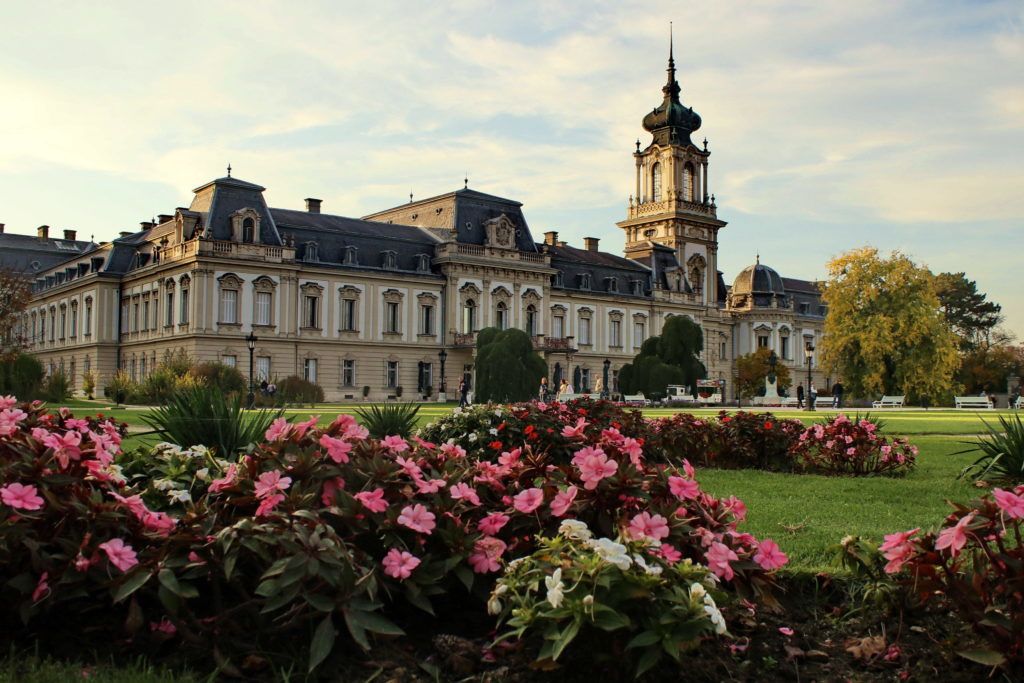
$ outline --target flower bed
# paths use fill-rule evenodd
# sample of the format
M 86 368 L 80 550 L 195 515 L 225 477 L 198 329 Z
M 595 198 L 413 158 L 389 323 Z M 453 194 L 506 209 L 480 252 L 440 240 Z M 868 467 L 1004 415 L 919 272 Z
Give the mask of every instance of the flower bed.
M 902 475 L 913 469 L 918 452 L 917 448 L 901 438 L 888 439 L 878 434 L 876 424 L 867 419 L 851 420 L 841 413 L 831 421 L 821 424 L 816 424 L 799 435 L 799 443 L 793 451 L 794 457 L 804 471 L 826 474 L 864 475 L 875 474 Z
M 649 461 L 640 440 L 625 434 L 639 423 L 614 420 L 620 413 L 540 407 L 513 416 L 516 448 L 485 446 L 484 457 L 471 457 L 461 445 L 390 436 L 377 442 L 345 414 L 321 431 L 315 419 L 296 425 L 279 419 L 267 432 L 266 441 L 236 463 L 215 458 L 205 449 L 164 446 L 138 461 L 119 452 L 123 429 L 109 422 L 74 419 L 67 411 L 51 416 L 39 405 L 17 407 L 7 398 L 0 416 L 0 549 L 3 597 L 37 635 L 56 624 L 74 628 L 67 615 L 88 615 L 91 632 L 103 637 L 126 630 L 135 642 L 175 638 L 218 657 L 225 671 L 232 672 L 232 655 L 279 648 L 283 635 L 308 639 L 307 668 L 315 668 L 333 651 L 340 629 L 361 646 L 369 647 L 372 634 L 398 635 L 403 631 L 393 620 L 405 604 L 429 612 L 436 597 L 479 588 L 481 612 L 497 574 L 508 561 L 535 553 L 539 538 L 553 536 L 564 519 L 576 519 L 600 535 L 643 544 L 650 562 L 667 567 L 683 562 L 707 567 L 729 595 L 771 602 L 772 572 L 786 560 L 775 544 L 737 531 L 746 509 L 736 498 L 718 499 L 701 490 L 694 470 L 685 460 L 676 467 Z M 548 436 L 530 439 L 528 428 L 535 420 Z M 534 448 L 546 439 L 560 447 Z

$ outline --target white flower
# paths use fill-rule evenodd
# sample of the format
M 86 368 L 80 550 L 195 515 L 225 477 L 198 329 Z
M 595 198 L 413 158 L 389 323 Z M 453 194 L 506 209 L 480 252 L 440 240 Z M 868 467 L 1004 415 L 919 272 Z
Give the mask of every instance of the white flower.
M 496 428 L 492 428 L 488 430 L 490 434 L 495 436 L 498 434 L 498 430 Z
M 164 478 L 165 479 L 157 479 L 153 481 L 152 486 L 156 489 L 162 491 L 168 491 L 175 488 L 178 484 L 172 480 Z
M 707 594 L 705 587 L 699 583 L 693 583 L 690 587 L 690 594 L 691 600 L 696 601 L 702 601 Z
M 500 614 L 503 608 L 502 602 L 495 597 L 496 596 L 491 596 L 487 603 L 487 608 L 488 614 L 492 615 L 496 615 Z
M 545 578 L 545 585 L 547 589 L 547 594 L 546 599 L 555 609 L 561 605 L 564 598 L 563 587 L 561 579 L 562 573 L 561 568 L 557 568 L 551 576 Z
M 493 414 L 497 417 L 501 417 L 502 413 L 502 409 L 500 408 L 496 408 L 493 412 Z
M 507 584 L 499 583 L 493 592 L 493 596 L 499 597 L 507 593 L 509 589 Z
M 623 571 L 629 569 L 632 563 L 625 546 L 610 539 L 605 538 L 595 540 L 591 540 L 588 545 L 604 560 L 614 565 Z
M 559 527 L 559 534 L 571 539 L 585 541 L 592 538 L 592 534 L 585 523 L 574 519 L 567 519 L 562 521 Z
M 186 503 L 192 502 L 190 491 L 183 489 L 169 490 L 167 494 L 171 501 L 171 502 Z
M 202 481 L 207 481 L 210 479 L 209 474 L 209 468 L 204 467 L 196 471 L 196 478 Z
M 517 567 L 527 559 L 526 557 L 519 557 L 509 562 L 506 567 L 506 573 L 514 571 Z
M 478 438 L 476 433 L 469 433 L 468 438 L 469 442 L 474 443 L 476 442 Z
M 588 607 L 592 605 L 594 601 L 594 596 L 589 594 L 584 597 L 582 601 L 583 605 L 587 606 Z
M 642 568 L 646 574 L 654 576 L 659 576 L 663 571 L 661 566 L 657 565 L 649 565 L 644 557 L 638 554 L 634 554 L 633 559 L 636 565 Z
M 195 458 L 204 458 L 209 455 L 209 451 L 207 447 L 203 445 L 194 445 L 188 450 L 188 454 Z
M 715 634 L 722 634 L 726 632 L 727 627 L 723 616 L 716 606 L 712 605 L 706 605 L 704 610 L 708 615 L 715 628 Z

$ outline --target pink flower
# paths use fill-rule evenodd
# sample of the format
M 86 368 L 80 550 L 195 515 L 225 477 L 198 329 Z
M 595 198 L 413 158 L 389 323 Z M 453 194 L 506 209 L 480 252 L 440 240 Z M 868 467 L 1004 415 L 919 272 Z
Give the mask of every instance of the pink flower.
M 406 551 L 401 551 L 396 548 L 392 548 L 387 554 L 382 562 L 385 574 L 390 576 L 399 580 L 404 580 L 411 576 L 412 571 L 421 564 L 421 560 L 410 553 Z
M 54 455 L 57 459 L 62 469 L 66 469 L 71 460 L 79 461 L 81 454 L 81 433 L 72 431 L 61 435 L 54 433 L 48 433 L 42 440 L 43 444 L 54 451 Z M 35 437 L 36 432 L 45 431 L 37 428 L 33 431 Z
M 513 499 L 515 509 L 523 513 L 529 513 L 534 511 L 543 503 L 544 499 L 543 491 L 539 488 L 534 488 L 526 489 L 517 494 Z
M 403 508 L 397 520 L 399 524 L 418 532 L 429 535 L 435 527 L 435 515 L 424 506 L 420 504 L 414 504 L 414 505 Z
M 689 479 L 695 479 L 695 470 L 688 460 L 684 459 L 682 463 L 684 470 L 684 472 Z
M 499 539 L 488 536 L 477 541 L 474 546 L 474 551 L 469 557 L 469 561 L 475 573 L 486 573 L 496 571 L 500 569 L 500 564 L 499 559 L 506 549 L 508 545 Z
M 617 471 L 618 463 L 613 460 L 609 460 L 602 451 L 599 455 L 592 455 L 588 457 L 578 466 L 584 483 L 584 488 L 588 490 L 594 490 L 602 479 L 612 476 Z
M 123 572 L 126 572 L 138 564 L 137 555 L 131 546 L 125 543 L 122 539 L 115 538 L 99 545 L 99 549 L 103 550 L 112 564 Z
M 176 634 L 177 630 L 176 626 L 166 617 L 163 617 L 160 622 L 150 622 L 150 628 L 151 632 L 165 634 L 163 635 L 172 636 Z
M 256 511 L 255 516 L 258 517 L 265 517 L 276 508 L 278 504 L 282 502 L 286 497 L 282 494 L 272 494 L 262 499 L 262 500 Z
M 584 436 L 584 431 L 588 424 L 584 418 L 579 418 L 574 426 L 564 426 L 561 433 L 563 437 L 570 438 L 575 438 Z
M 436 479 L 427 480 L 420 478 L 416 478 L 417 489 L 419 493 L 430 494 L 435 493 L 442 488 L 445 487 L 447 482 L 443 479 L 438 478 Z
M 11 408 L 16 405 L 18 401 L 16 397 L 12 395 L 7 395 L 0 398 L 0 410 L 5 410 Z
M 80 553 L 76 558 L 74 564 L 76 571 L 83 573 L 88 571 L 88 569 L 92 566 L 93 562 L 89 559 L 85 557 Z
M 43 599 L 49 593 L 50 589 L 48 582 L 48 572 L 43 572 L 40 576 L 31 598 L 34 604 Z
M 286 418 L 281 417 L 274 420 L 271 425 L 267 430 L 265 434 L 265 439 L 269 442 L 274 442 L 287 437 L 291 430 L 291 425 Z
M 642 448 L 640 444 L 636 439 L 627 437 L 622 442 L 619 447 L 620 451 L 625 455 L 627 455 L 634 466 L 639 469 L 642 465 Z
M 319 445 L 327 451 L 327 455 L 336 463 L 340 464 L 349 462 L 349 458 L 348 454 L 352 449 L 352 445 L 344 440 L 334 438 L 324 433 L 319 440 Z
M 682 558 L 682 553 L 672 546 L 668 544 L 662 544 L 658 549 L 654 551 L 654 554 L 660 556 L 666 561 L 672 564 L 679 562 Z
M 572 460 L 572 464 L 578 467 L 590 457 L 599 456 L 604 456 L 605 454 L 602 449 L 589 446 L 585 446 L 576 452 Z
M 330 506 L 334 504 L 337 491 L 344 489 L 345 483 L 344 479 L 340 477 L 336 477 L 324 481 L 321 499 L 324 506 Z
M 290 477 L 283 477 L 279 470 L 271 470 L 260 475 L 255 485 L 255 494 L 257 498 L 264 498 L 279 491 L 283 491 L 289 488 L 292 481 Z
M 659 541 L 669 535 L 668 519 L 658 514 L 652 515 L 646 511 L 640 513 L 633 517 L 627 530 L 628 535 L 632 538 L 636 540 L 647 538 Z
M 223 477 L 212 481 L 208 488 L 208 493 L 215 493 L 223 490 L 234 484 L 237 476 L 237 464 L 232 463 L 228 467 L 225 472 Z
M 505 467 L 510 468 L 518 465 L 521 454 L 521 448 L 517 448 L 510 451 L 502 452 L 498 459 L 499 464 Z
M 26 413 L 19 409 L 4 408 L 0 413 L 0 436 L 9 436 L 19 430 L 19 423 L 27 417 Z
M 414 460 L 404 458 L 400 456 L 396 456 L 396 463 L 403 469 L 405 473 L 416 481 L 422 477 L 422 470 Z
M 449 487 L 449 493 L 452 499 L 457 500 L 463 500 L 475 506 L 479 506 L 481 502 L 475 489 L 470 486 L 467 483 L 461 482 Z
M 966 526 L 973 520 L 975 512 L 965 516 L 953 527 L 948 528 L 939 533 L 935 543 L 935 549 L 938 550 L 949 548 L 951 557 L 956 557 L 965 545 L 967 540 Z
M 569 486 L 567 490 L 557 493 L 550 504 L 550 508 L 553 516 L 558 517 L 565 515 L 577 496 L 578 490 L 576 486 Z
M 409 444 L 401 436 L 393 435 L 389 435 L 380 441 L 380 445 L 394 453 L 402 453 L 409 450 Z
M 320 416 L 316 416 L 312 416 L 305 422 L 295 425 L 295 432 L 297 436 L 301 438 L 310 428 L 315 428 Z
M 785 565 L 788 561 L 787 555 L 780 550 L 778 545 L 770 539 L 765 539 L 760 542 L 757 552 L 754 557 L 754 561 L 767 571 L 771 571 L 779 568 Z
M 153 512 L 148 510 L 143 514 L 139 518 L 146 530 L 154 532 L 162 536 L 169 536 L 177 524 L 177 520 L 165 513 L 161 512 Z
M 995 488 L 993 494 L 995 501 L 999 508 L 1005 512 L 1007 516 L 1013 519 L 1019 519 L 1024 518 L 1024 496 L 1018 495 L 1012 492 Z
M 795 632 L 792 628 L 788 627 L 778 627 L 778 631 L 785 636 L 789 637 L 793 636 Z
M 497 534 L 509 521 L 510 517 L 502 513 L 492 513 L 479 521 L 477 526 L 481 532 L 489 536 Z
M 724 508 L 731 511 L 736 521 L 739 522 L 744 520 L 747 514 L 747 509 L 744 503 L 733 495 L 728 498 L 723 500 L 723 504 Z
M 919 531 L 919 527 L 908 531 L 885 535 L 883 544 L 878 547 L 888 561 L 884 569 L 888 573 L 898 573 L 902 567 L 914 554 L 914 547 L 909 539 Z
M 681 501 L 696 499 L 700 493 L 699 485 L 696 481 L 677 476 L 670 476 L 668 480 L 670 490 L 673 495 Z
M 440 451 L 446 458 L 462 458 L 466 456 L 466 451 L 459 445 L 451 443 L 447 443 L 440 446 Z
M 387 509 L 388 503 L 384 498 L 384 492 L 382 488 L 378 488 L 372 491 L 363 491 L 355 494 L 355 498 L 369 511 L 375 513 L 380 513 Z
M 0 499 L 4 504 L 16 509 L 21 509 L 29 511 L 40 510 L 43 506 L 44 500 L 38 496 L 38 491 L 34 485 L 25 485 L 18 483 L 12 483 L 0 488 Z
M 331 424 L 329 429 L 333 430 L 338 429 L 344 434 L 351 428 L 357 425 L 355 418 L 349 414 L 342 413 L 337 416 L 335 420 Z
M 736 561 L 739 559 L 735 552 L 720 542 L 714 542 L 706 553 L 707 565 L 715 575 L 726 580 L 731 580 L 735 574 L 729 562 Z

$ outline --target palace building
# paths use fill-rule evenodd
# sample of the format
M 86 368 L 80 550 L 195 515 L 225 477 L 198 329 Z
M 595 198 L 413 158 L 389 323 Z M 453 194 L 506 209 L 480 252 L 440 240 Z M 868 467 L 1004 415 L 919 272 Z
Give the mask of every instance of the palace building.
M 140 380 L 157 367 L 166 353 L 182 349 L 197 361 L 220 361 L 248 372 L 247 336 L 255 334 L 254 367 L 258 380 L 300 375 L 322 386 L 328 400 L 436 397 L 444 383 L 450 395 L 463 376 L 472 384 L 475 334 L 484 327 L 523 328 L 546 360 L 552 383 L 568 377 L 578 391 L 589 390 L 606 368 L 615 391 L 618 371 L 672 315 L 687 315 L 704 329 L 703 360 L 710 378 L 723 380 L 728 398 L 734 397 L 735 359 L 760 347 L 772 348 L 798 379 L 806 371 L 804 346 L 819 341 L 825 312 L 815 283 L 782 277 L 757 259 L 728 285 L 718 267 L 718 234 L 728 224 L 719 218 L 710 185 L 708 141 L 698 146 L 690 136 L 701 127 L 700 115 L 682 104 L 671 51 L 662 102 L 642 119 L 651 141 L 634 152 L 635 179 L 620 227 L 625 235 L 624 255 L 600 251 L 598 238 L 585 238 L 582 246 L 569 245 L 551 230 L 537 240 L 519 202 L 467 188 L 355 218 L 324 212 L 320 199 L 306 198 L 304 210 L 267 207 L 262 186 L 227 175 L 196 187 L 190 203 L 108 243 L 50 239 L 45 225 L 36 237 L 0 233 L 0 263 L 27 273 L 34 280 L 32 300 L 19 330 L 28 348 L 50 370 L 62 367 L 80 391 L 84 371 L 96 371 L 100 392 L 119 368 Z

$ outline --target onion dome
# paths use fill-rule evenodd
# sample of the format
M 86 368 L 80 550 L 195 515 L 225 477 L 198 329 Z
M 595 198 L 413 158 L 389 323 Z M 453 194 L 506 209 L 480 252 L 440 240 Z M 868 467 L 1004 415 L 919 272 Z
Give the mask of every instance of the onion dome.
M 655 143 L 660 145 L 679 144 L 683 145 L 692 144 L 690 134 L 701 127 L 701 117 L 691 108 L 685 107 L 681 102 L 679 96 L 681 90 L 675 76 L 672 42 L 670 37 L 670 53 L 667 72 L 667 83 L 662 89 L 664 97 L 663 103 L 644 117 L 642 124 L 645 130 L 653 134 Z

